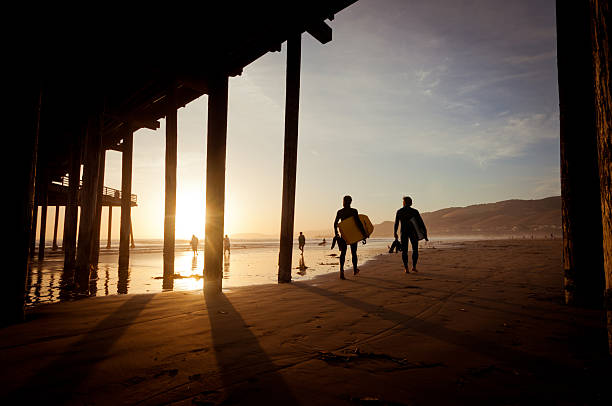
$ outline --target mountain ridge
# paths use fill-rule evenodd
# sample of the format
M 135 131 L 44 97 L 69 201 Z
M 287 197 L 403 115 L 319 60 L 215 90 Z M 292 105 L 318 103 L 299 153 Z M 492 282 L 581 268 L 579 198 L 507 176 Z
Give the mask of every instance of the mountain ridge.
M 484 203 L 461 207 L 450 207 L 431 212 L 425 212 L 421 214 L 428 230 L 429 236 L 442 235 L 450 236 L 487 235 L 494 235 L 523 236 L 527 235 L 542 236 L 559 235 L 561 231 L 561 196 L 553 196 L 548 198 L 529 200 L 513 199 L 492 203 Z M 375 225 L 372 237 L 392 237 L 394 221 L 385 221 Z

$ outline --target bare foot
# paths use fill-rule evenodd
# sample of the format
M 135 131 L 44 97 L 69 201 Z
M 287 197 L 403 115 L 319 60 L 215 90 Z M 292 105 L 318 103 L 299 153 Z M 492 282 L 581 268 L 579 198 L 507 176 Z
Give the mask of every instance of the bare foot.
M 408 274 L 410 273 L 407 267 L 405 269 L 405 273 Z
M 356 275 L 361 271 L 359 269 L 354 269 L 354 275 Z
M 416 268 L 414 266 L 412 269 L 412 272 L 417 273 L 418 272 Z

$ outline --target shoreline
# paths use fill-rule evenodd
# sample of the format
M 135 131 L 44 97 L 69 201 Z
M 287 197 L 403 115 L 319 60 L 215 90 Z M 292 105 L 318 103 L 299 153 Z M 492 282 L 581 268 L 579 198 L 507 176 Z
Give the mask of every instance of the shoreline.
M 606 383 L 612 379 L 612 364 L 606 356 L 605 325 L 600 311 L 563 306 L 561 241 L 522 241 L 465 242 L 459 248 L 424 250 L 419 260 L 420 273 L 404 275 L 399 253 L 380 256 L 364 266 L 355 278 L 350 271 L 345 282 L 332 273 L 292 284 L 245 286 L 214 295 L 196 291 L 119 295 L 40 306 L 29 311 L 26 323 L 4 328 L 0 340 L 0 355 L 5 361 L 0 369 L 0 396 L 72 404 L 279 404 L 388 404 L 399 405 L 438 404 L 604 404 L 610 397 Z

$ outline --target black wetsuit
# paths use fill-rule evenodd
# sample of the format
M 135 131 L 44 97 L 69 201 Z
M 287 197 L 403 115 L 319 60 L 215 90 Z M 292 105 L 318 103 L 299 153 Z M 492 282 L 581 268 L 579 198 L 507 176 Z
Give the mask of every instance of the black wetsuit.
M 361 231 L 364 236 L 366 235 L 365 231 L 361 222 L 359 219 L 357 209 L 346 207 L 338 210 L 334 223 L 334 229 L 336 232 L 337 228 L 338 222 L 354 216 L 357 224 Z M 340 271 L 343 275 L 345 259 L 347 250 L 347 244 L 341 237 L 338 241 L 338 246 L 340 250 Z M 350 244 L 351 250 L 353 267 L 356 272 L 357 268 L 357 241 L 356 243 Z
M 418 260 L 418 242 L 419 240 L 417 231 L 411 221 L 413 217 L 426 238 L 427 234 L 426 228 L 418 210 L 407 206 L 397 210 L 394 228 L 394 232 L 397 233 L 398 225 L 401 224 L 401 243 L 402 259 L 405 267 L 408 268 L 408 241 L 410 241 L 412 248 L 412 256 L 413 268 L 415 268 Z

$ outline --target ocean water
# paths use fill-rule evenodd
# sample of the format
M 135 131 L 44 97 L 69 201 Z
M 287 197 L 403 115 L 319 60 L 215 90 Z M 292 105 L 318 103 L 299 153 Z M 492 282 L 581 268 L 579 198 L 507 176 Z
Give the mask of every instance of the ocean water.
M 163 240 L 136 240 L 136 248 L 130 249 L 130 267 L 124 271 L 118 270 L 118 248 L 116 242 L 109 248 L 101 247 L 98 269 L 91 277 L 90 286 L 90 296 L 97 296 L 134 293 L 153 293 L 165 290 L 162 285 L 163 265 Z M 231 253 L 224 256 L 223 273 L 223 288 L 227 290 L 240 286 L 273 283 L 277 283 L 279 245 L 278 240 L 232 240 Z M 63 256 L 60 249 L 53 252 L 48 246 L 45 260 L 39 263 L 36 259 L 32 260 L 27 281 L 26 305 L 30 306 L 66 300 L 73 300 L 78 297 L 71 290 L 72 273 L 63 271 Z M 331 249 L 331 239 L 327 239 L 325 246 L 320 244 L 322 240 L 308 240 L 302 255 L 297 247 L 297 242 L 294 246 L 292 264 L 292 280 L 304 280 L 332 272 L 339 272 L 339 252 L 337 248 Z M 172 290 L 194 290 L 203 288 L 203 268 L 204 264 L 203 241 L 197 256 L 193 253 L 187 241 L 177 241 L 175 257 L 175 276 Z M 391 239 L 369 239 L 365 245 L 359 243 L 358 252 L 358 261 L 360 265 L 387 251 L 387 246 L 391 244 Z M 353 274 L 349 248 L 345 265 L 348 275 Z

